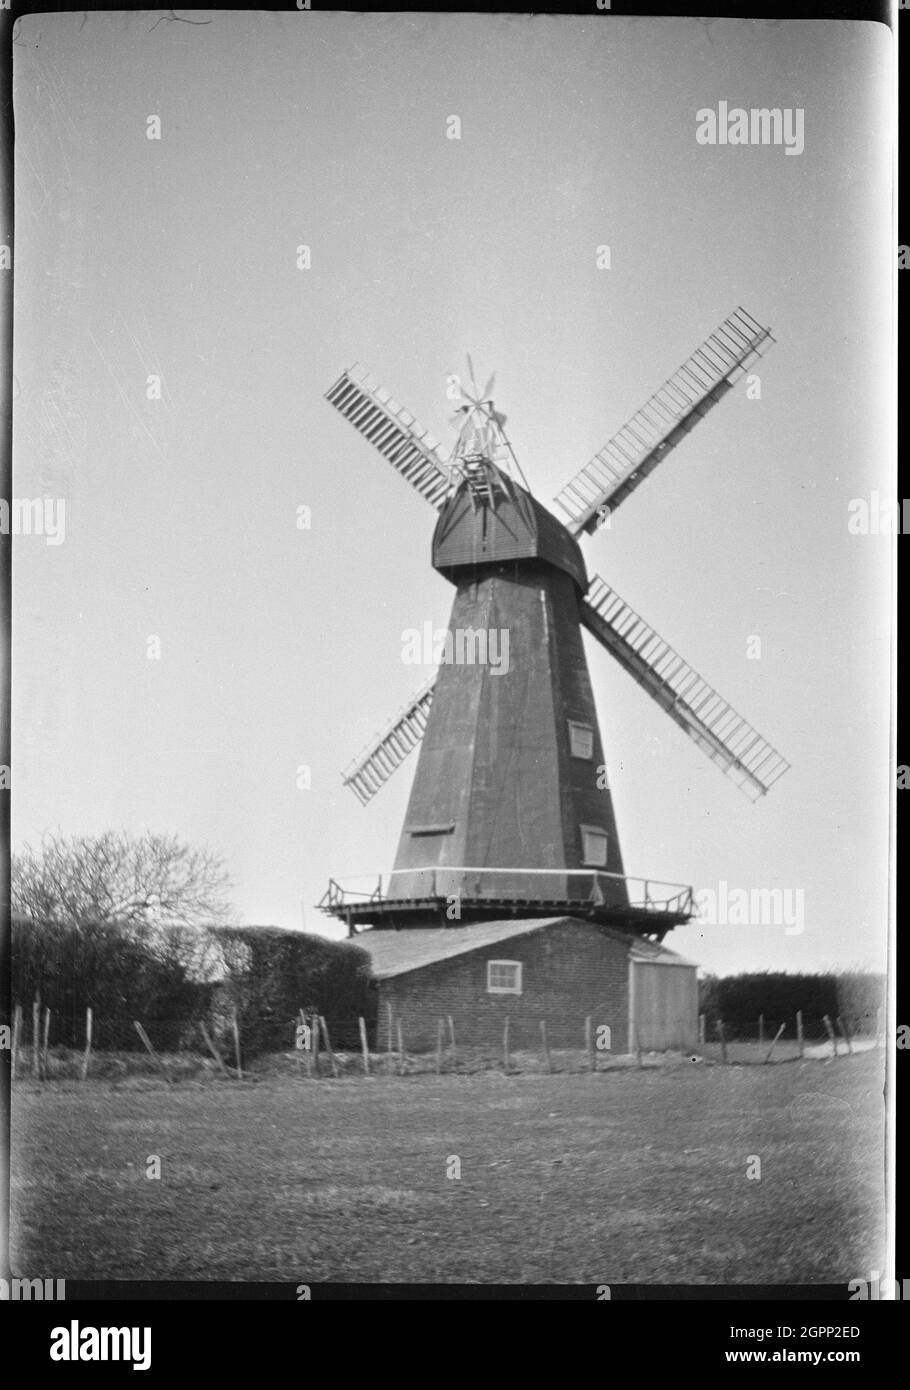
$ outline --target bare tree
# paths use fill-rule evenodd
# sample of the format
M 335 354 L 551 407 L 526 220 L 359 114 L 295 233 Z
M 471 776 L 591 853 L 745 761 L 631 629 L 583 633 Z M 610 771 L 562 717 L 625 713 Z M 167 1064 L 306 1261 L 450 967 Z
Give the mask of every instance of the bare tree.
M 166 929 L 223 923 L 229 919 L 228 893 L 231 886 L 221 858 L 205 848 L 196 849 L 171 836 L 109 832 L 96 836 L 65 837 L 59 834 L 46 834 L 37 850 L 29 846 L 12 856 L 12 910 L 37 922 L 55 922 L 75 925 L 110 922 L 133 926 Z

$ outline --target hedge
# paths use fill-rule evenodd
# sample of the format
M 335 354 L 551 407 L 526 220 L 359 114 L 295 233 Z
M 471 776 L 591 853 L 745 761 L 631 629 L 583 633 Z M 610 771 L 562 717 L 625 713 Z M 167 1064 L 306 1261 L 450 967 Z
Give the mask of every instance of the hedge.
M 759 1015 L 764 1015 L 766 1032 L 787 1021 L 789 1035 L 793 1035 L 797 1010 L 802 1012 L 805 1037 L 822 1038 L 827 1036 L 823 1020 L 826 1015 L 834 1022 L 839 1015 L 852 1032 L 873 1034 L 877 1025 L 877 1009 L 885 1007 L 884 977 L 868 972 L 852 972 L 804 974 L 765 971 L 722 977 L 708 976 L 700 981 L 700 1011 L 706 1015 L 706 1034 L 709 1039 L 715 1035 L 717 1019 L 722 1017 L 727 1037 L 749 1038 L 757 1035 Z
M 215 1023 L 220 1035 L 227 1033 L 227 1013 L 236 1007 L 244 1055 L 292 1047 L 294 1039 L 294 1026 L 300 1011 L 321 1014 L 326 1020 L 333 1046 L 341 1048 L 359 1047 L 358 1017 L 366 1018 L 372 1032 L 376 993 L 370 989 L 370 957 L 362 948 L 314 935 L 267 927 L 214 928 L 213 934 L 220 944 L 226 977 L 219 999 L 220 1018 Z

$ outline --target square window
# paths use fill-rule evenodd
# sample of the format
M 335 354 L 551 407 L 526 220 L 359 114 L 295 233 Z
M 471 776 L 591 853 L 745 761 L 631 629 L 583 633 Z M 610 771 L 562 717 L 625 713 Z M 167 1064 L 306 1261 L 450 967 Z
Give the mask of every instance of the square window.
M 568 721 L 571 756 L 589 761 L 593 759 L 594 745 L 593 726 L 574 721 Z
M 522 966 L 520 962 L 495 960 L 487 962 L 487 993 L 495 993 L 522 994 Z
M 582 862 L 586 865 L 594 867 L 605 868 L 607 863 L 608 838 L 605 832 L 597 827 L 582 826 Z

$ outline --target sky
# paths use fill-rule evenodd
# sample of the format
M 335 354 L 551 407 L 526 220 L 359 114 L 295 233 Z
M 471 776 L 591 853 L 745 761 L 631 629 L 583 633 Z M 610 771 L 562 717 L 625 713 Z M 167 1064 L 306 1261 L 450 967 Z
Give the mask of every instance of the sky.
M 850 501 L 895 495 L 891 427 L 891 47 L 886 29 L 862 23 L 383 14 L 180 12 L 186 23 L 139 12 L 29 15 L 16 28 L 15 497 L 65 500 L 65 539 L 14 538 L 13 849 L 49 831 L 159 830 L 211 848 L 227 863 L 240 920 L 342 935 L 316 905 L 327 883 L 391 869 L 417 756 L 363 809 L 339 773 L 431 673 L 402 662 L 402 631 L 446 624 L 454 590 L 429 564 L 434 512 L 322 398 L 341 370 L 358 360 L 441 441 L 452 442 L 446 384 L 470 352 L 480 372 L 496 371 L 496 400 L 525 476 L 545 504 L 737 304 L 771 328 L 776 343 L 758 367 L 760 399 L 742 382 L 585 545 L 585 558 L 793 764 L 766 798 L 751 804 L 590 638 L 586 642 L 627 873 L 713 891 L 787 890 L 797 923 L 691 923 L 666 943 L 710 970 L 881 968 L 887 939 L 892 536 L 849 532 Z M 803 110 L 805 149 L 698 143 L 696 112 L 719 104 Z

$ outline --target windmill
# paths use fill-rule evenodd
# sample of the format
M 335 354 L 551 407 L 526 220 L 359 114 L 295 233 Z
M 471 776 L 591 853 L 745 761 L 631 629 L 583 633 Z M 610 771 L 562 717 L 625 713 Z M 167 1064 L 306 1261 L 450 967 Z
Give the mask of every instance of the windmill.
M 448 459 L 435 439 L 369 377 L 353 368 L 340 375 L 325 397 L 439 513 L 432 541 L 432 565 L 457 587 L 439 669 L 342 778 L 365 805 L 419 744 L 420 752 L 393 871 L 369 892 L 352 894 L 332 879 L 320 906 L 349 924 L 397 927 L 464 924 L 508 916 L 572 914 L 658 938 L 693 915 L 692 888 L 633 878 L 625 873 L 581 628 L 597 640 L 690 738 L 753 800 L 763 797 L 790 765 L 598 574 L 589 579 L 577 537 L 592 533 L 653 471 L 774 341 L 769 331 L 738 307 L 557 495 L 562 522 L 532 496 L 491 398 L 493 379 L 479 392 L 468 360 L 472 391 L 461 386 L 457 440 Z

